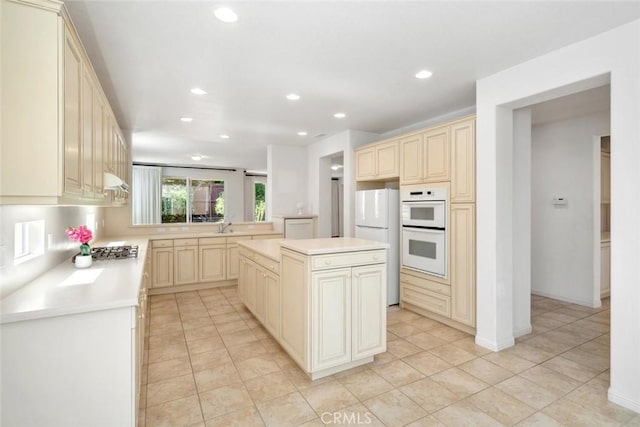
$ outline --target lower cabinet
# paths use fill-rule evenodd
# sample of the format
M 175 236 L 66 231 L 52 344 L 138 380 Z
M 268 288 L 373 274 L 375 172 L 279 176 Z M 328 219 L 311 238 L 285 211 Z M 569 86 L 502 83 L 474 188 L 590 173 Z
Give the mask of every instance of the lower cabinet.
M 225 275 L 226 267 L 225 263 L 226 259 L 226 248 L 224 244 L 219 245 L 201 245 L 198 247 L 199 255 L 199 282 L 209 282 L 225 280 Z
M 245 253 L 240 255 L 240 272 L 238 282 L 238 294 L 240 299 L 255 316 L 276 339 L 280 337 L 280 318 L 281 314 L 280 289 L 280 280 L 278 275 L 268 269 L 277 269 L 277 261 L 254 255 L 251 253 Z
M 157 241 L 152 242 L 152 283 L 151 287 L 154 288 L 171 287 L 174 283 L 173 263 L 174 253 L 172 240 L 170 247 L 156 247 Z
M 174 285 L 181 285 L 197 283 L 199 281 L 198 260 L 199 256 L 197 244 L 195 245 L 178 246 L 174 247 Z
M 281 311 L 280 292 L 280 280 L 279 276 L 271 272 L 266 272 L 265 280 L 266 296 L 265 318 L 264 325 L 274 338 L 279 339 L 280 337 L 280 315 Z

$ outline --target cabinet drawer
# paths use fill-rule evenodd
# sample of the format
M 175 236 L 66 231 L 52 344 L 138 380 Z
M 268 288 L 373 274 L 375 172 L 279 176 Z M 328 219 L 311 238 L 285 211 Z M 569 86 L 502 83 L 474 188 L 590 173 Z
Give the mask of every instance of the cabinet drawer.
M 400 275 L 400 282 L 411 285 L 414 287 L 425 290 L 441 294 L 447 296 L 451 296 L 451 286 L 441 283 L 432 281 L 414 276 L 402 273 Z
M 279 263 L 272 259 L 261 255 L 255 254 L 254 257 L 254 261 L 258 264 L 265 268 L 267 270 L 279 275 Z
M 198 244 L 198 240 L 199 239 L 196 238 L 192 239 L 174 239 L 173 243 L 174 247 L 193 246 L 197 246 Z
M 445 296 L 402 283 L 401 286 L 401 300 L 405 302 L 446 317 L 450 317 L 451 311 L 451 302 L 450 297 Z
M 152 247 L 155 248 L 169 247 L 173 247 L 173 240 L 153 240 L 152 243 Z
M 383 249 L 379 251 L 371 251 L 326 255 L 312 256 L 312 270 L 318 270 L 338 268 L 349 266 L 373 264 L 383 263 L 386 262 L 386 253 Z
M 238 242 L 244 240 L 251 240 L 251 236 L 249 235 L 246 235 L 242 236 L 235 236 L 231 237 L 227 236 L 226 239 L 227 244 L 237 243 Z
M 198 244 L 201 245 L 215 245 L 219 244 L 224 245 L 225 243 L 225 237 L 211 237 L 207 238 L 199 238 L 198 240 Z
M 254 256 L 254 252 L 246 248 L 242 247 L 241 246 L 239 251 L 240 255 L 252 260 L 253 260 Z

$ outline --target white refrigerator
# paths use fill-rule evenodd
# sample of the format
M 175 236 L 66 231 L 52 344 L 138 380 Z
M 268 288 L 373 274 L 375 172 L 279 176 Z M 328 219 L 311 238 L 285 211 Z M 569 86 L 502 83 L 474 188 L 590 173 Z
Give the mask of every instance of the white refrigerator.
M 387 262 L 387 305 L 394 305 L 399 303 L 399 238 L 400 234 L 399 215 L 399 191 L 392 189 L 380 189 L 376 190 L 365 190 L 356 192 L 356 206 L 355 237 L 387 243 L 390 245 Z

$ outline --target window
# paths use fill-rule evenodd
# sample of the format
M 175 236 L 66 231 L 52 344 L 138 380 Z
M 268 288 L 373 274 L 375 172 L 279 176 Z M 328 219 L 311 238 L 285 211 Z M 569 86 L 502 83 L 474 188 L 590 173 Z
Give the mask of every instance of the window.
M 265 201 L 265 184 L 261 182 L 254 182 L 254 216 L 253 220 L 257 222 L 265 221 L 265 210 L 266 206 Z
M 210 180 L 183 178 L 174 178 L 164 177 L 162 181 L 162 213 L 161 218 L 163 223 L 217 222 L 224 221 L 224 180 Z
M 14 224 L 14 265 L 20 264 L 44 254 L 45 242 L 45 229 L 44 220 L 28 221 Z

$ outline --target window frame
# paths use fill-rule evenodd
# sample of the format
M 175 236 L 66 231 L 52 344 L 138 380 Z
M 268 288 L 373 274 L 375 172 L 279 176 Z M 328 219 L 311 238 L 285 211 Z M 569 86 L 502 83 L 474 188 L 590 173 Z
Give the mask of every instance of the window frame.
M 163 175 L 161 178 L 160 193 L 161 204 L 160 209 L 160 225 L 177 224 L 217 224 L 226 222 L 227 211 L 226 206 L 221 220 L 213 222 L 214 221 L 192 221 L 193 212 L 192 211 L 193 199 L 192 188 L 192 181 L 199 181 L 222 182 L 222 194 L 226 193 L 227 180 L 220 178 L 209 178 L 189 177 L 168 175 L 166 176 Z M 184 180 L 186 189 L 185 202 L 185 222 L 164 222 L 163 219 L 162 192 L 165 184 L 165 180 Z

